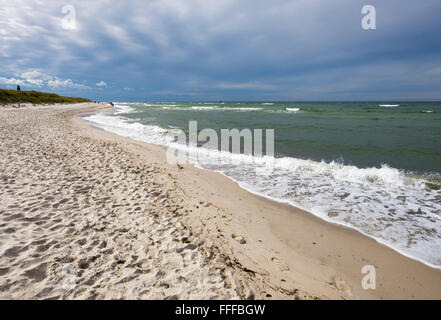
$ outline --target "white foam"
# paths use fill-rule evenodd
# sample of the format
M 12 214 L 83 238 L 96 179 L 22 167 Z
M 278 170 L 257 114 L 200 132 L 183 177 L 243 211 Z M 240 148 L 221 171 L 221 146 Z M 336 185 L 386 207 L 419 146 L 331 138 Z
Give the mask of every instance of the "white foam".
M 167 106 L 163 106 L 162 109 L 165 110 L 188 110 L 187 108 L 179 107 Z
M 217 106 L 192 106 L 191 109 L 198 110 L 211 110 L 216 109 Z
M 162 105 L 162 109 L 187 111 L 192 110 L 213 111 L 255 111 L 264 110 L 264 109 L 256 107 L 220 107 L 216 105 L 212 106 L 199 106 L 183 107 L 163 106 Z
M 264 110 L 264 109 L 256 107 L 224 107 L 223 110 L 240 111 L 255 111 Z
M 157 126 L 150 126 L 135 122 L 119 117 L 112 116 L 105 112 L 86 117 L 85 119 L 95 126 L 102 129 L 113 132 L 121 136 L 128 137 L 137 140 L 160 145 L 167 145 L 171 141 L 167 134 L 167 130 L 161 128 Z
M 115 114 L 120 114 L 133 113 L 137 110 L 129 106 L 121 104 L 115 104 L 114 109 Z
M 404 254 L 434 267 L 441 268 L 441 227 L 441 191 L 427 188 L 424 179 L 412 177 L 397 169 L 384 165 L 379 168 L 360 168 L 335 162 L 330 163 L 291 158 L 254 157 L 250 155 L 242 155 L 201 148 L 192 148 L 174 143 L 166 130 L 156 126 L 149 126 L 129 120 L 107 112 L 89 116 L 86 119 L 96 126 L 124 136 L 154 144 L 174 147 L 188 152 L 191 162 L 198 167 L 219 172 L 238 182 L 244 188 L 254 193 L 307 210 L 327 221 L 351 227 Z
M 431 110 L 426 110 L 421 112 L 425 113 L 433 113 L 433 111 Z
M 299 112 L 300 110 L 300 108 L 287 108 L 285 109 L 289 112 Z
M 441 267 L 441 238 L 437 233 L 441 228 L 441 205 L 439 199 L 441 193 L 427 188 L 423 180 L 409 177 L 399 170 L 385 166 L 378 168 L 369 168 L 363 169 L 352 166 L 291 158 L 274 159 L 274 166 L 268 168 L 258 160 L 251 164 L 244 163 L 237 167 L 217 166 L 211 165 L 206 168 L 217 170 L 234 179 L 247 189 L 261 195 L 302 208 L 326 220 L 354 228 L 368 235 L 406 255 L 412 257 L 432 266 Z
M 401 106 L 399 105 L 385 104 L 381 105 L 379 105 L 380 107 L 393 108 Z

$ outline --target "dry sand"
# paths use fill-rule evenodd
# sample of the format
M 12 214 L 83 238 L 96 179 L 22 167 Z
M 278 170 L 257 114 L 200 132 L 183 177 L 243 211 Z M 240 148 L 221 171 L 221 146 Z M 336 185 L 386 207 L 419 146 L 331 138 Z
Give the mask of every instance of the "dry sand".
M 104 107 L 93 104 L 42 107 L 0 108 L 0 299 L 217 299 L 408 299 L 441 299 L 441 272 L 409 259 L 355 231 L 325 222 L 306 212 L 252 195 L 224 176 L 187 165 L 181 167 L 167 164 L 163 148 L 132 140 L 91 127 L 75 115 L 96 112 Z M 364 290 L 361 286 L 363 265 L 376 266 L 376 290 Z

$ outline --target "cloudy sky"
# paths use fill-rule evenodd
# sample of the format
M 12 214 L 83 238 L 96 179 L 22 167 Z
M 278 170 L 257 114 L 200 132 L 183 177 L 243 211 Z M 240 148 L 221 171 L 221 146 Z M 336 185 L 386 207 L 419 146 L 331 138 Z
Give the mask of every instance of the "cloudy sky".
M 66 95 L 82 96 L 97 100 L 133 101 L 140 100 L 351 100 L 441 100 L 441 1 L 435 0 L 203 0 L 0 0 L 0 88 L 13 88 L 20 84 L 24 90 L 37 90 L 55 92 Z M 361 23 L 363 16 L 361 10 L 364 5 L 373 5 L 376 9 L 376 30 L 363 30 Z

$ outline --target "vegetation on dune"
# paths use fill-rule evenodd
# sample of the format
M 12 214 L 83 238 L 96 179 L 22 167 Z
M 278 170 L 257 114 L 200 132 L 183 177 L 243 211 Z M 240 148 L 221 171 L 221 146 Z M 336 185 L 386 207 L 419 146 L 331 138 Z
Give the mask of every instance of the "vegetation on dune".
M 0 104 L 12 104 L 21 103 L 44 104 L 48 104 L 71 103 L 77 103 L 90 102 L 89 99 L 73 97 L 66 97 L 60 96 L 56 94 L 33 91 L 22 91 L 8 90 L 0 89 Z

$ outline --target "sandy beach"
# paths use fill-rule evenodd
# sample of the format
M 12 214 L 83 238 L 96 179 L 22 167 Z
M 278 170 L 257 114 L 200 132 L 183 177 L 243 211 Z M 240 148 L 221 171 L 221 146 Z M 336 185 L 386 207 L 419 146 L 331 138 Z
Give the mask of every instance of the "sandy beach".
M 308 212 L 261 198 L 242 189 L 233 181 L 215 172 L 197 169 L 190 165 L 179 166 L 167 164 L 164 149 L 91 127 L 78 115 L 98 112 L 107 106 L 96 104 L 16 107 L 0 107 L 0 299 L 441 299 L 441 271 L 406 257 L 356 231 L 322 221 Z M 370 264 L 376 269 L 376 290 L 362 289 L 362 267 Z

